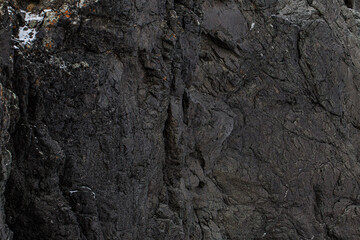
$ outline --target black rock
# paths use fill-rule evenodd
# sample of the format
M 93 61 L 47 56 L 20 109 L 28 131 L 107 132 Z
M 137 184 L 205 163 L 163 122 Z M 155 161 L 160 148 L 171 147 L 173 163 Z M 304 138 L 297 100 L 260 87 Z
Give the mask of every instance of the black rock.
M 330 0 L 295 0 L 243 0 L 176 1 L 142 0 L 16 1 L 0 1 L 0 239 L 68 240 L 145 239 L 163 240 L 184 239 L 360 239 L 360 207 L 360 107 L 360 18 L 359 5 L 356 1 Z

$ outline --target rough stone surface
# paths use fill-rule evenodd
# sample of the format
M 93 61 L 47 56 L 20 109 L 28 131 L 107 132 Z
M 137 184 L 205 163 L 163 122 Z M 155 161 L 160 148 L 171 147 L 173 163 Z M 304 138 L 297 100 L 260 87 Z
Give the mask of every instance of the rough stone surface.
M 360 25 L 360 2 L 343 0 L 162 0 L 70 0 L 8 1 L 0 0 L 0 239 L 13 240 L 35 239 L 74 240 L 191 239 L 195 240 L 258 239 L 360 239 L 360 234 Z

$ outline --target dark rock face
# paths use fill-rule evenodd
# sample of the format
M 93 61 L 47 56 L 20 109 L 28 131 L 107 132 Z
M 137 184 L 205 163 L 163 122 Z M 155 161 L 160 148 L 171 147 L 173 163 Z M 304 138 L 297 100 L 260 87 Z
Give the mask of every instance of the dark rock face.
M 268 1 L 252 0 L 235 1 L 149 0 L 86 0 L 42 1 L 0 1 L 0 239 L 75 239 L 162 239 L 360 239 L 360 150 L 360 94 L 360 15 L 357 1 L 329 0 L 272 0 Z

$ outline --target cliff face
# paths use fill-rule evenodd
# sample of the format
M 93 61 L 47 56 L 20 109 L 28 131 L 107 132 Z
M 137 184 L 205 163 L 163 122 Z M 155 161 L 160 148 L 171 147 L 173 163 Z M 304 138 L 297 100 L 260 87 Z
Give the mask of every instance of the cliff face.
M 0 239 L 160 239 L 360 239 L 360 164 L 359 160 L 360 128 L 360 14 L 356 9 L 359 4 L 341 0 L 240 0 L 214 0 L 204 1 L 182 0 L 85 0 L 41 1 L 0 1 Z

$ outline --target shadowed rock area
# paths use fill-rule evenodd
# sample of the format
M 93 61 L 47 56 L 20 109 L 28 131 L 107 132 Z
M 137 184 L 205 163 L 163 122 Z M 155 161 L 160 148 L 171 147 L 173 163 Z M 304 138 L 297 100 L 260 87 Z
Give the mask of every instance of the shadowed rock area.
M 360 11 L 360 2 L 343 0 L 134 0 L 70 0 L 8 1 L 0 0 L 0 240 L 186 240 L 299 239 L 360 239 Z

